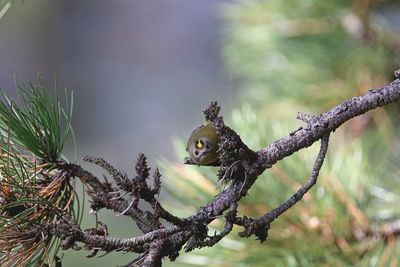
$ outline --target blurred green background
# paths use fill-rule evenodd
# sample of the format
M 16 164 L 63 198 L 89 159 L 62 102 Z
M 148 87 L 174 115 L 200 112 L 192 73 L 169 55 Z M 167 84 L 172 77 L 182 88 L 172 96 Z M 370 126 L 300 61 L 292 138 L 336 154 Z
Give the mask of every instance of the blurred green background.
M 74 128 L 78 145 L 78 159 L 87 154 L 104 157 L 132 175 L 132 164 L 139 151 L 148 155 L 150 164 L 161 166 L 164 179 L 163 198 L 168 208 L 183 216 L 193 213 L 200 205 L 204 205 L 221 189 L 215 180 L 215 170 L 211 168 L 187 166 L 180 163 L 185 155 L 185 139 L 203 120 L 200 111 L 212 100 L 219 100 L 227 124 L 236 130 L 251 148 L 258 149 L 284 136 L 304 123 L 295 120 L 296 112 L 321 113 L 349 98 L 385 84 L 393 79 L 393 70 L 400 67 L 400 3 L 394 1 L 352 0 L 323 1 L 313 0 L 213 1 L 209 0 L 195 1 L 62 1 L 15 1 L 0 20 L 0 86 L 13 95 L 13 75 L 22 80 L 35 80 L 38 72 L 49 78 L 56 72 L 59 86 L 75 90 Z M 175 263 L 165 262 L 167 266 L 399 266 L 400 244 L 393 236 L 385 240 L 373 234 L 386 224 L 400 219 L 400 179 L 398 165 L 400 158 L 399 127 L 399 105 L 391 105 L 351 120 L 333 134 L 328 157 L 323 167 L 316 187 L 299 203 L 272 224 L 269 239 L 263 245 L 251 239 L 239 239 L 236 230 L 215 247 L 181 255 Z M 280 162 L 260 177 L 248 196 L 241 202 L 240 213 L 257 216 L 274 207 L 291 195 L 307 178 L 319 147 L 315 145 Z M 117 253 L 98 258 L 86 259 L 87 252 L 66 251 L 62 266 L 110 266 L 121 265 L 132 259 L 132 255 Z M 99 219 L 109 225 L 110 234 L 119 237 L 131 237 L 137 229 L 129 220 L 122 218 L 115 219 L 112 213 L 100 212 Z M 224 222 L 217 220 L 210 230 L 221 229 Z M 84 222 L 83 227 L 94 227 L 92 218 Z M 73 159 L 71 147 L 65 153 Z M 98 169 L 84 165 L 99 175 Z

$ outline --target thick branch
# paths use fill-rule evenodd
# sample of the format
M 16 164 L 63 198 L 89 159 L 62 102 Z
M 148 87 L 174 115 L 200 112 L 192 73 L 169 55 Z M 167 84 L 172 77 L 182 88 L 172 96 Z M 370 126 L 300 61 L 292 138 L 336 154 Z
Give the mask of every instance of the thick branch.
M 329 132 L 332 132 L 345 122 L 355 117 L 374 109 L 400 100 L 400 79 L 396 79 L 395 81 L 381 88 L 371 90 L 362 96 L 354 97 L 344 102 L 325 113 L 313 117 L 305 128 L 301 127 L 287 136 L 258 151 L 258 153 L 262 156 L 264 161 L 270 164 L 273 164 L 286 157 L 303 148 L 310 146 Z

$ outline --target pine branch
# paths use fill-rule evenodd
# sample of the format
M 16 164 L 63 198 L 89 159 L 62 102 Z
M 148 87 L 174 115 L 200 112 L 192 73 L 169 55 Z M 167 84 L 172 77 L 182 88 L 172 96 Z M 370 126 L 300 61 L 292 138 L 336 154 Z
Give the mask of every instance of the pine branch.
M 150 188 L 145 181 L 150 176 L 143 154 L 139 156 L 136 168 L 138 174 L 137 178 L 129 179 L 122 175 L 101 160 L 94 160 L 114 177 L 120 190 L 124 191 L 132 197 L 133 204 L 128 205 L 126 200 L 107 197 L 112 190 L 93 176 L 88 174 L 77 165 L 70 165 L 73 171 L 72 175 L 80 178 L 96 189 L 95 193 L 89 190 L 88 194 L 95 198 L 99 195 L 106 196 L 102 200 L 102 204 L 98 208 L 109 208 L 120 213 L 122 208 L 115 208 L 118 203 L 123 203 L 124 210 L 122 215 L 132 216 L 139 225 L 138 217 L 142 218 L 141 223 L 147 225 L 147 229 L 142 229 L 145 234 L 131 242 L 123 242 L 107 236 L 88 236 L 84 238 L 80 235 L 74 240 L 69 240 L 70 246 L 79 241 L 91 247 L 106 251 L 117 250 L 143 252 L 137 259 L 128 264 L 128 266 L 160 266 L 162 258 L 167 257 L 174 260 L 184 245 L 186 251 L 215 244 L 231 231 L 234 224 L 242 226 L 246 229 L 240 236 L 248 237 L 254 234 L 263 242 L 266 238 L 270 223 L 302 199 L 303 195 L 315 185 L 320 169 L 324 160 L 328 146 L 329 134 L 337 129 L 342 124 L 352 118 L 368 111 L 400 100 L 400 79 L 379 89 L 370 90 L 367 94 L 350 99 L 325 113 L 313 116 L 299 113 L 299 118 L 308 124 L 294 131 L 287 136 L 256 152 L 249 149 L 242 141 L 237 133 L 225 125 L 222 117 L 218 116 L 220 107 L 213 101 L 204 112 L 207 119 L 211 121 L 216 128 L 221 140 L 219 144 L 220 158 L 219 178 L 229 186 L 206 205 L 202 207 L 193 215 L 186 218 L 178 218 L 164 209 L 154 196 L 160 191 L 161 176 L 158 172 L 154 177 L 155 188 Z M 303 148 L 310 146 L 321 138 L 321 148 L 309 179 L 292 197 L 274 209 L 257 218 L 236 217 L 238 201 L 245 196 L 260 174 L 278 161 L 290 155 Z M 208 226 L 214 219 L 224 215 L 225 221 L 225 229 L 219 234 L 208 236 Z M 139 210 L 137 204 L 140 198 L 153 206 L 153 212 Z M 159 218 L 167 219 L 174 226 L 165 226 Z M 136 240 L 140 240 L 140 250 Z M 395 229 L 390 234 L 399 232 Z
M 54 220 L 32 228 L 32 237 L 53 235 L 59 237 L 63 249 L 79 249 L 81 242 L 86 250 L 93 250 L 92 257 L 100 250 L 107 252 L 120 251 L 142 253 L 139 257 L 130 262 L 127 266 L 161 266 L 162 259 L 167 257 L 172 261 L 176 259 L 183 247 L 186 251 L 214 245 L 231 232 L 234 225 L 244 226 L 243 238 L 254 235 L 262 241 L 266 240 L 271 223 L 298 202 L 315 184 L 327 151 L 330 134 L 348 120 L 371 110 L 400 100 L 400 80 L 398 79 L 379 89 L 370 90 L 367 94 L 349 99 L 326 113 L 315 115 L 298 114 L 298 118 L 307 123 L 306 127 L 301 127 L 285 137 L 258 151 L 252 151 L 234 130 L 225 125 L 223 119 L 219 114 L 220 107 L 213 101 L 204 112 L 205 117 L 214 125 L 220 138 L 219 146 L 218 177 L 227 187 L 205 206 L 199 208 L 195 214 L 185 218 L 180 218 L 167 211 L 157 199 L 161 188 L 161 173 L 156 169 L 151 176 L 144 154 L 139 154 L 135 168 L 137 175 L 132 178 L 116 169 L 111 164 L 100 158 L 88 157 L 84 159 L 104 169 L 115 182 L 103 181 L 78 165 L 51 158 L 57 170 L 53 173 L 46 174 L 46 180 L 56 181 L 58 177 L 63 177 L 63 184 L 67 184 L 74 177 L 78 178 L 86 185 L 85 190 L 91 198 L 91 209 L 96 212 L 103 208 L 115 211 L 119 216 L 129 216 L 139 227 L 144 235 L 131 238 L 115 238 L 108 235 L 105 224 L 95 229 L 81 230 L 76 220 L 60 208 L 52 206 L 47 203 L 38 203 L 37 207 L 49 212 L 53 212 Z M 274 209 L 257 218 L 252 218 L 237 214 L 239 200 L 246 195 L 261 174 L 278 161 L 318 141 L 321 138 L 321 147 L 309 179 L 292 197 Z M 208 236 L 208 225 L 219 216 L 225 219 L 224 231 Z M 388 238 L 399 234 L 398 222 L 379 231 L 378 235 Z M 147 202 L 152 209 L 146 211 L 139 205 L 139 201 Z M 154 183 L 147 183 L 150 178 Z

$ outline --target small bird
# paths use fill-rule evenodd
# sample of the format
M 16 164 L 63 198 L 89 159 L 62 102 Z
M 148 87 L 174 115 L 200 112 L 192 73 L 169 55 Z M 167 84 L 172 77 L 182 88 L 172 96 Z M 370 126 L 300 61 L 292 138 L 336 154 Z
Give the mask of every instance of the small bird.
M 189 154 L 192 160 L 196 163 L 200 165 L 210 165 L 218 160 L 218 155 L 217 151 L 218 149 L 219 137 L 215 128 L 209 120 L 205 124 L 195 129 L 189 137 L 187 145 L 186 150 Z

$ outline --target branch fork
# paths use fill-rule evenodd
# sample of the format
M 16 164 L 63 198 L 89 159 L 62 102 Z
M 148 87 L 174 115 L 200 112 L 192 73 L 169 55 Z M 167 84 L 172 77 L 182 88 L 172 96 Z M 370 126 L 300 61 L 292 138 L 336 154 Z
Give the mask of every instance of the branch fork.
M 107 181 L 102 182 L 96 177 L 78 165 L 72 163 L 60 162 L 57 166 L 71 177 L 79 177 L 85 185 L 92 200 L 91 208 L 95 211 L 105 208 L 112 210 L 118 214 L 129 217 L 135 222 L 143 233 L 142 236 L 125 239 L 117 239 L 109 236 L 104 232 L 99 233 L 82 231 L 72 220 L 59 218 L 52 231 L 62 239 L 63 248 L 74 247 L 78 241 L 89 247 L 108 252 L 114 250 L 142 253 L 126 266 L 161 266 L 161 260 L 166 257 L 174 261 L 182 247 L 186 251 L 214 245 L 233 230 L 233 225 L 243 226 L 241 237 L 254 236 L 262 242 L 266 241 L 272 222 L 298 202 L 315 184 L 327 152 L 330 134 L 347 120 L 371 110 L 400 100 L 400 80 L 397 79 L 382 88 L 371 90 L 364 95 L 350 99 L 322 114 L 314 115 L 298 113 L 297 118 L 307 123 L 287 136 L 258 151 L 250 150 L 234 130 L 225 125 L 223 119 L 219 114 L 220 108 L 216 102 L 212 102 L 204 112 L 205 119 L 211 121 L 220 137 L 219 150 L 218 177 L 227 187 L 207 204 L 199 208 L 195 214 L 185 218 L 180 218 L 167 211 L 158 200 L 158 195 L 161 189 L 161 174 L 156 168 L 151 176 L 145 156 L 140 154 L 135 165 L 137 175 L 132 179 L 101 158 L 85 157 L 84 160 L 95 164 L 104 169 L 113 180 L 114 184 Z M 310 175 L 304 185 L 287 200 L 274 209 L 256 218 L 250 218 L 245 215 L 237 216 L 238 201 L 245 196 L 261 174 L 277 162 L 308 146 L 321 139 L 321 146 Z M 225 221 L 224 229 L 220 233 L 209 236 L 208 225 L 217 217 L 223 217 Z M 147 202 L 151 207 L 150 211 L 141 209 L 139 201 Z M 190 159 L 185 159 L 186 164 L 194 164 Z M 151 177 L 153 181 L 152 186 L 147 183 Z

